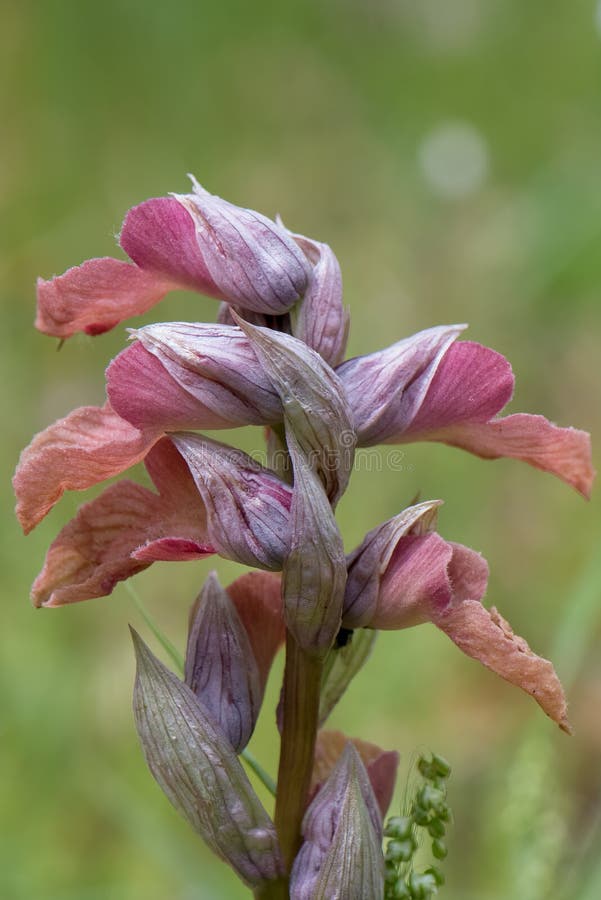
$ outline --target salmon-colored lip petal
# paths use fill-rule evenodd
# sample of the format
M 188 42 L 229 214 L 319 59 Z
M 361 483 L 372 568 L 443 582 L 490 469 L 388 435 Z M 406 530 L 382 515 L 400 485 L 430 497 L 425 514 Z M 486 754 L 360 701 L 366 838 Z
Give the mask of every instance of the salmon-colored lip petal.
M 514 379 L 508 362 L 498 353 L 473 342 L 460 342 L 450 347 L 443 357 L 421 406 L 402 434 L 396 434 L 394 441 L 437 441 L 461 448 L 483 458 L 492 459 L 504 457 L 517 459 L 558 477 L 588 498 L 590 494 L 595 473 L 592 464 L 589 434 L 576 429 L 556 426 L 541 415 L 520 414 L 498 417 L 499 413 L 511 397 Z
M 467 655 L 480 662 L 504 679 L 532 696 L 545 712 L 564 732 L 571 733 L 571 728 L 567 716 L 567 704 L 563 689 L 551 661 L 535 655 L 524 639 L 514 634 L 510 626 L 494 607 L 489 610 L 485 609 L 479 601 L 466 600 L 442 614 L 433 618 L 434 623 L 449 636 L 454 643 Z
M 117 583 L 148 567 L 152 562 L 201 559 L 216 552 L 208 540 L 205 509 L 186 464 L 170 442 L 164 438 L 151 450 L 146 465 L 159 493 L 127 480 L 120 481 L 80 508 L 76 516 L 62 530 L 49 549 L 43 568 L 32 588 L 32 599 L 36 606 L 54 607 L 110 594 Z
M 161 435 L 154 432 L 141 432 L 120 417 L 107 404 L 103 407 L 81 407 L 39 433 L 22 453 L 13 481 L 17 502 L 16 513 L 25 533 L 31 531 L 48 513 L 66 490 L 82 490 L 122 472 L 142 459 Z
M 469 451 L 482 458 L 493 459 L 504 457 L 519 459 L 542 471 L 555 475 L 578 491 L 586 499 L 590 499 L 595 473 L 592 463 L 590 434 L 574 428 L 556 426 L 541 415 L 514 414 L 503 418 L 495 419 L 485 423 L 467 423 L 436 431 L 424 436 L 427 440 L 440 441 Z
M 68 269 L 65 273 L 50 280 L 39 279 L 37 285 L 37 310 L 35 327 L 43 333 L 61 338 L 67 338 L 78 332 L 97 335 L 110 330 L 126 318 L 142 314 L 158 303 L 165 295 L 177 285 L 150 271 L 144 271 L 134 264 L 108 257 L 88 260 L 81 265 Z

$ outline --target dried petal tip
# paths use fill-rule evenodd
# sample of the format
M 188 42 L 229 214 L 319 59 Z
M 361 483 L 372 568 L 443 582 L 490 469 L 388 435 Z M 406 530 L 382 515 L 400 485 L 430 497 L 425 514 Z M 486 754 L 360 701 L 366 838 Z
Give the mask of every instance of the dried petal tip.
M 543 710 L 565 732 L 571 735 L 572 729 L 567 717 L 567 704 L 562 686 L 551 662 L 535 654 L 524 639 L 514 633 L 510 625 L 493 606 L 489 611 L 483 607 L 480 602 L 466 600 L 433 620 L 462 651 L 533 697 Z
M 117 583 L 134 575 L 158 560 L 168 561 L 201 559 L 216 552 L 208 540 L 204 509 L 187 466 L 169 441 L 163 438 L 149 453 L 145 463 L 159 493 L 127 480 L 120 481 L 80 508 L 75 518 L 63 528 L 49 549 L 44 566 L 32 589 L 32 599 L 37 606 L 53 607 L 110 594 Z
M 108 403 L 103 407 L 80 407 L 35 436 L 29 446 L 22 452 L 13 481 L 17 502 L 16 513 L 25 533 L 31 531 L 55 505 L 66 490 L 82 490 L 122 472 L 142 459 L 160 436 L 155 432 L 141 432 L 114 412 Z
M 569 731 L 564 693 L 551 662 L 534 655 L 523 638 L 517 637 L 495 609 L 487 610 L 482 605 L 488 578 L 488 565 L 480 554 L 459 544 L 448 542 L 435 533 L 404 533 L 389 545 L 370 537 L 394 532 L 392 520 L 367 536 L 362 546 L 352 555 L 348 583 L 362 602 L 365 596 L 376 599 L 363 607 L 358 603 L 350 607 L 348 616 L 351 621 L 356 608 L 363 611 L 361 621 L 365 626 L 381 629 L 401 629 L 430 621 L 447 634 L 462 651 L 533 697 L 550 717 L 565 731 Z M 373 554 L 380 543 L 386 548 L 379 561 Z M 362 565 L 363 555 L 369 564 L 364 573 Z M 369 573 L 372 568 L 376 574 L 370 580 Z M 347 625 L 346 613 L 342 623 Z
M 152 774 L 170 801 L 214 852 L 228 863 L 245 883 L 254 889 L 283 875 L 283 865 L 274 826 L 255 793 L 236 755 L 219 726 L 186 684 L 182 683 L 154 656 L 135 631 L 131 628 L 137 660 L 137 669 L 134 693 L 134 718 L 145 758 Z
M 305 841 L 293 865 L 290 892 L 291 900 L 313 900 L 320 898 L 331 900 L 362 900 L 382 897 L 384 887 L 381 818 L 365 768 L 355 748 L 348 743 L 330 776 L 310 805 L 303 821 L 303 834 Z
M 39 279 L 36 328 L 50 335 L 66 338 L 78 332 L 96 335 L 111 329 L 126 318 L 144 313 L 155 305 L 172 289 L 190 289 L 262 313 L 284 313 L 305 293 L 311 276 L 311 265 L 287 231 L 257 212 L 237 207 L 208 193 L 195 182 L 193 194 L 148 199 L 128 211 L 122 227 L 119 242 L 133 263 L 109 257 L 89 260 L 48 281 Z

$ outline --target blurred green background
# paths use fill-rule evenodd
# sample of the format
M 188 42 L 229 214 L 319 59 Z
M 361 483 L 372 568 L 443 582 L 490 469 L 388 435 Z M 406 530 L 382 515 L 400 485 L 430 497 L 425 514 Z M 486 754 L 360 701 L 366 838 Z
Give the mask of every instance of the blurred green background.
M 0 897 L 10 900 L 217 900 L 248 895 L 196 839 L 153 784 L 141 758 L 130 711 L 133 665 L 127 622 L 149 634 L 122 584 L 110 597 L 57 611 L 32 611 L 27 594 L 49 542 L 82 500 L 69 495 L 26 541 L 13 521 L 9 475 L 31 435 L 76 405 L 103 401 L 103 368 L 125 343 L 124 327 L 94 340 L 75 337 L 57 355 L 56 342 L 33 331 L 34 283 L 86 258 L 114 253 L 114 235 L 127 208 L 147 197 L 186 189 L 188 171 L 214 192 L 271 215 L 279 211 L 290 227 L 330 243 L 340 259 L 353 318 L 350 352 L 367 352 L 434 323 L 470 321 L 469 337 L 493 346 L 511 358 L 518 379 L 512 410 L 539 412 L 558 422 L 600 431 L 601 235 L 601 14 L 593 0 L 418 0 L 221 0 L 144 0 L 39 0 L 1 3 L 0 61 L 3 110 L 0 158 L 2 341 L 3 468 L 1 680 Z M 586 504 L 563 484 L 513 461 L 484 462 L 443 446 L 407 446 L 403 471 L 387 470 L 384 456 L 370 451 L 341 506 L 341 524 L 349 550 L 376 523 L 395 514 L 415 495 L 445 498 L 440 531 L 485 553 L 492 571 L 488 597 L 541 654 L 552 656 L 569 692 L 575 737 L 561 735 L 529 699 L 462 656 L 446 638 L 428 626 L 386 636 L 332 719 L 336 727 L 402 752 L 404 772 L 417 749 L 434 748 L 454 763 L 450 797 L 455 814 L 444 895 L 449 900 L 594 900 L 601 895 L 601 569 L 599 504 Z M 136 588 L 170 637 L 183 646 L 187 611 L 211 563 L 158 565 L 136 579 Z M 216 304 L 193 294 L 171 295 L 148 319 L 214 319 Z M 274 771 L 278 754 L 272 715 L 278 686 L 275 676 L 252 749 Z M 230 436 L 245 448 L 259 445 L 257 432 Z M 236 566 L 217 563 L 224 580 L 236 575 Z

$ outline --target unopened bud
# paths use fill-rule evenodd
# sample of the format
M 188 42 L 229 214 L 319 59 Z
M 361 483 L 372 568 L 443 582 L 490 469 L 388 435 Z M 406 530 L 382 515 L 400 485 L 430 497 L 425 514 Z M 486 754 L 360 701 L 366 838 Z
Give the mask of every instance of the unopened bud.
M 137 670 L 134 694 L 134 716 L 143 751 L 150 770 L 168 799 L 216 854 L 229 863 L 243 881 L 253 888 L 283 875 L 283 865 L 274 826 L 255 793 L 235 753 L 217 722 L 189 688 L 174 675 L 155 657 L 137 634 L 132 631 L 137 660 Z
M 314 900 L 321 897 L 330 900 L 362 900 L 382 897 L 384 884 L 384 868 L 381 847 L 381 818 L 368 776 L 357 752 L 349 742 L 328 779 L 310 805 L 303 821 L 303 834 L 305 841 L 295 860 L 291 876 L 290 900 Z
M 311 274 L 310 265 L 296 243 L 282 227 L 256 211 L 239 207 L 211 194 L 193 179 L 193 194 L 175 196 L 185 208 L 194 222 L 199 249 L 206 268 L 223 298 L 235 305 L 260 312 L 283 313 L 305 293 Z
M 235 607 L 226 590 L 221 587 L 215 573 L 211 573 L 206 581 L 195 605 L 188 639 L 185 669 L 185 681 L 219 723 L 235 752 L 240 753 L 250 739 L 259 714 L 262 696 L 259 671 L 248 636 Z

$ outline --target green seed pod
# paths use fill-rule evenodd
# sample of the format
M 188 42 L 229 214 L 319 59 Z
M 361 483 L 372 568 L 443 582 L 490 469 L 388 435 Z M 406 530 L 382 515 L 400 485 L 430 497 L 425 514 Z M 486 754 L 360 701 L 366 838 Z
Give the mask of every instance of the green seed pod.
M 411 897 L 417 900 L 425 900 L 437 892 L 437 885 L 435 879 L 432 874 L 428 873 L 420 874 L 415 872 L 411 874 L 409 881 L 409 886 L 411 893 Z
M 404 879 L 400 878 L 396 883 L 394 887 L 393 892 L 391 896 L 394 897 L 394 900 L 411 900 L 412 895 Z
M 394 861 L 390 860 L 385 860 L 385 881 L 387 885 L 394 884 L 398 878 L 397 866 Z
M 399 862 L 406 862 L 411 859 L 416 849 L 415 842 L 411 839 L 403 841 L 391 841 L 388 845 L 385 856 L 386 861 Z
M 436 838 L 432 843 L 432 852 L 435 858 L 440 860 L 444 859 L 447 855 L 448 851 L 445 842 L 439 838 Z
M 412 823 L 411 818 L 406 816 L 402 817 L 396 816 L 389 819 L 383 834 L 388 837 L 394 837 L 402 840 L 411 836 Z
M 441 870 L 434 866 L 430 866 L 426 871 L 427 874 L 431 874 L 435 881 L 438 886 L 444 885 L 445 881 L 445 876 Z
M 437 774 L 441 777 L 447 779 L 450 775 L 452 770 L 450 765 L 447 760 L 433 752 L 432 757 L 432 763 L 435 770 Z
M 444 837 L 446 829 L 442 821 L 437 818 L 433 818 L 428 824 L 427 828 L 429 833 L 431 837 L 438 839 Z
M 412 811 L 412 815 L 414 822 L 418 825 L 423 826 L 427 826 L 430 819 L 428 810 L 420 806 L 421 805 L 414 804 Z
M 435 775 L 436 771 L 431 761 L 429 761 L 423 756 L 419 758 L 417 767 L 421 775 L 427 780 L 431 780 Z
M 426 783 L 419 791 L 416 799 L 418 804 L 426 809 L 433 809 L 438 813 L 440 809 L 446 806 L 444 792 Z

